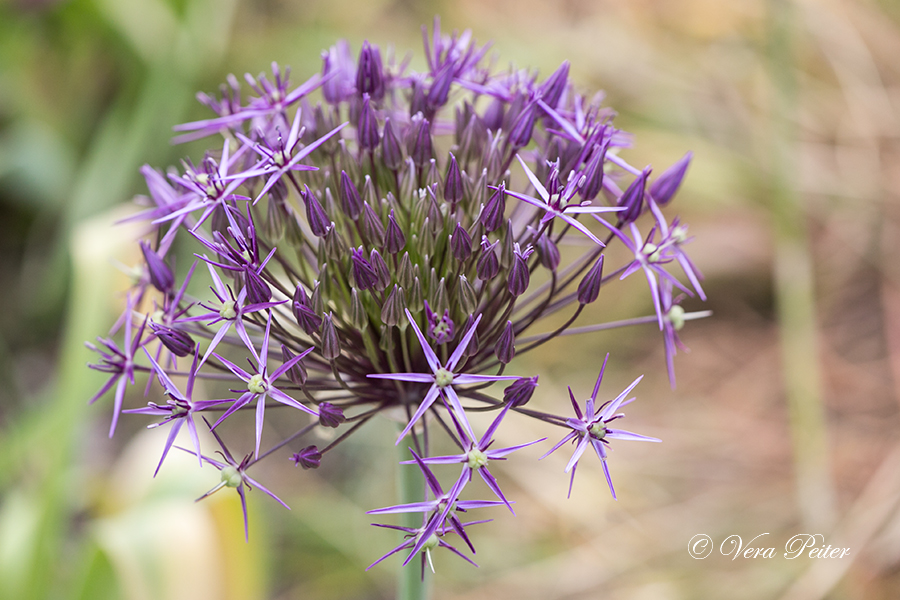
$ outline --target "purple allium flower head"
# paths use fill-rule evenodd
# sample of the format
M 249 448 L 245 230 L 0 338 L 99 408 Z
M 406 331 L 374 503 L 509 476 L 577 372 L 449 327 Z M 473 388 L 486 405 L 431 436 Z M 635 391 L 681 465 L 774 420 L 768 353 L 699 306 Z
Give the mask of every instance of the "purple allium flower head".
M 602 105 L 602 95 L 575 94 L 567 60 L 547 78 L 527 69 L 498 70 L 469 31 L 442 33 L 438 19 L 423 34 L 426 69 L 417 72 L 409 58 L 383 61 L 378 48 L 365 41 L 357 58 L 342 40 L 322 54 L 322 71 L 293 86 L 288 71 L 273 63 L 271 74 L 245 77 L 247 91 L 230 75 L 220 97 L 197 96 L 214 114 L 208 119 L 178 126 L 176 142 L 223 135 L 203 153 L 166 172 L 143 166 L 149 196 L 137 200 L 147 208 L 126 220 L 147 222 L 142 265 L 134 270 L 126 308 L 105 340 L 89 347 L 101 356 L 93 367 L 109 375 L 96 399 L 115 387 L 113 430 L 126 402 L 126 388 L 143 372 L 163 383 L 167 401 L 129 410 L 172 425 L 163 457 L 185 424 L 191 433 L 190 453 L 223 472 L 220 487 L 234 487 L 242 498 L 246 528 L 246 489 L 256 484 L 246 473 L 257 461 L 279 453 L 305 468 L 319 467 L 321 457 L 382 413 L 406 415 L 401 439 L 408 435 L 418 473 L 426 482 L 425 494 L 373 512 L 422 514 L 421 527 L 395 527 L 410 537 L 384 557 L 406 550 L 405 564 L 421 556 L 423 568 L 439 546 L 461 555 L 448 541 L 454 532 L 473 550 L 460 511 L 501 504 L 512 507 L 487 466 L 520 446 L 496 450 L 491 444 L 499 429 L 515 434 L 516 418 L 565 427 L 576 451 L 567 469 L 572 473 L 589 444 L 604 459 L 608 440 L 640 438 L 609 427 L 628 393 L 597 409 L 597 388 L 584 408 L 573 400 L 576 418 L 525 408 L 537 387 L 538 374 L 506 373 L 514 359 L 562 335 L 657 322 L 662 331 L 670 380 L 680 324 L 709 313 L 683 313 L 676 289 L 704 298 L 701 273 L 686 254 L 687 226 L 661 213 L 683 180 L 690 153 L 655 180 L 625 161 L 634 137 L 614 127 L 615 111 Z M 643 270 L 657 315 L 596 324 L 576 322 L 604 312 L 583 306 L 615 294 L 616 279 L 604 269 L 622 277 Z M 214 426 L 223 456 L 218 462 L 201 454 L 193 416 L 208 409 L 219 417 Z M 205 262 L 211 280 L 198 286 L 193 267 L 177 290 L 172 267 L 190 247 L 178 235 L 202 247 L 196 258 Z M 266 407 L 279 409 L 282 426 L 298 426 L 264 451 L 261 440 Z M 460 496 L 477 471 L 498 499 L 475 502 Z M 216 400 L 192 401 L 199 380 L 233 389 Z M 348 422 L 321 452 L 303 436 Z M 458 464 L 459 476 L 440 485 L 431 462 Z M 455 456 L 430 456 L 443 434 L 461 449 Z M 474 412 L 493 411 L 496 418 L 480 439 Z M 238 463 L 220 436 L 254 450 Z M 627 252 L 600 253 L 606 243 L 620 243 Z M 683 284 L 666 270 L 678 265 L 689 283 Z M 172 383 L 187 374 L 186 394 Z M 190 371 L 177 369 L 187 356 L 194 358 Z M 507 380 L 502 395 L 493 382 Z M 507 212 L 507 194 L 518 200 Z M 632 183 L 623 193 L 618 182 Z
M 295 466 L 301 466 L 304 470 L 311 469 L 317 469 L 321 463 L 322 454 L 315 445 L 311 445 L 304 448 L 299 452 L 293 454 L 289 459 L 295 463 Z
M 569 395 L 576 418 L 567 418 L 566 425 L 573 430 L 541 458 L 546 457 L 567 442 L 572 441 L 576 444 L 576 448 L 566 467 L 565 472 L 571 472 L 569 491 L 570 496 L 578 462 L 588 446 L 592 446 L 601 462 L 605 476 L 613 498 L 617 500 L 607 464 L 607 452 L 605 448 L 611 439 L 660 442 L 660 439 L 635 434 L 627 431 L 609 428 L 608 424 L 624 416 L 617 412 L 620 407 L 631 402 L 628 395 L 644 376 L 638 377 L 621 393 L 613 400 L 598 407 L 595 406 L 597 396 L 609 355 L 607 354 L 591 396 L 586 402 L 583 413 L 569 387 Z

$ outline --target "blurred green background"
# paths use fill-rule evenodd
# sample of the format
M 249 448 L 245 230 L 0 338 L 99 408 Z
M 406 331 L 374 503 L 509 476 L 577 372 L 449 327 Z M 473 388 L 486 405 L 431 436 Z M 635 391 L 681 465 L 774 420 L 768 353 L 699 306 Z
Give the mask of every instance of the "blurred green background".
M 233 494 L 191 502 L 217 481 L 216 473 L 172 460 L 155 481 L 150 478 L 162 439 L 126 418 L 115 440 L 106 439 L 110 403 L 86 404 L 103 379 L 83 366 L 91 357 L 81 344 L 106 331 L 120 310 L 126 278 L 113 264 L 136 262 L 135 228 L 111 226 L 144 187 L 137 170 L 144 162 L 162 168 L 204 146 L 170 146 L 171 125 L 209 116 L 193 97 L 196 91 L 214 92 L 227 74 L 260 73 L 273 61 L 292 67 L 297 82 L 320 70 L 319 52 L 344 36 L 357 52 L 363 38 L 421 59 L 420 27 L 439 13 L 445 30 L 470 28 L 479 41 L 493 40 L 500 68 L 511 62 L 547 75 L 567 58 L 579 88 L 605 90 L 619 127 L 636 134 L 636 146 L 623 155 L 633 164 L 664 168 L 691 149 L 695 160 L 671 214 L 680 213 L 696 237 L 690 253 L 707 278 L 708 304 L 715 318 L 688 324 L 681 337 L 693 351 L 676 359 L 679 387 L 669 390 L 659 333 L 652 327 L 565 341 L 519 360 L 518 369 L 542 373 L 534 403 L 558 407 L 567 386 L 585 394 L 606 351 L 614 352 L 609 391 L 646 373 L 628 417 L 631 429 L 664 439 L 664 445 L 619 446 L 610 464 L 621 500 L 611 501 L 597 464 L 582 467 L 572 500 L 566 500 L 562 455 L 536 463 L 536 451 L 501 470 L 501 482 L 517 502 L 517 518 L 502 514 L 473 533 L 480 570 L 440 555 L 434 599 L 900 598 L 900 10 L 894 0 L 634 0 L 627 3 L 598 0 L 307 0 L 0 0 L 0 378 L 0 599 L 392 598 L 396 560 L 366 574 L 363 569 L 395 541 L 369 525 L 363 510 L 393 503 L 392 425 L 383 422 L 347 445 L 326 469 L 302 473 L 285 465 L 269 465 L 264 481 L 294 508 L 290 513 L 251 493 L 251 543 L 242 541 L 239 504 Z M 688 540 L 697 533 L 760 539 L 779 553 L 772 559 L 688 556 Z M 796 533 L 821 533 L 828 544 L 852 549 L 841 560 L 783 559 L 783 544 Z M 643 288 L 625 285 L 604 305 L 611 315 L 648 314 Z M 545 434 L 524 421 L 501 432 L 500 442 L 520 443 Z

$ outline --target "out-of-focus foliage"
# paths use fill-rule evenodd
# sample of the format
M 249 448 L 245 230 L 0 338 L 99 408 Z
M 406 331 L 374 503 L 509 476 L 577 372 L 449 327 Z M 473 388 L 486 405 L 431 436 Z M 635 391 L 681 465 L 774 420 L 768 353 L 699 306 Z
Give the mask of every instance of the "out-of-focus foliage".
M 600 589 L 608 598 L 894 598 L 900 589 L 900 484 L 897 461 L 900 386 L 900 62 L 900 11 L 888 0 L 798 0 L 794 2 L 535 0 L 387 1 L 91 0 L 51 1 L 0 1 L 0 283 L 0 552 L 0 598 L 377 598 L 390 596 L 390 573 L 361 571 L 376 556 L 362 508 L 389 504 L 394 491 L 376 482 L 393 477 L 376 469 L 395 460 L 364 440 L 315 476 L 285 467 L 272 473 L 292 511 L 280 511 L 251 496 L 254 538 L 243 543 L 239 509 L 225 496 L 195 507 L 190 501 L 216 482 L 213 473 L 168 467 L 152 482 L 153 435 L 124 449 L 105 439 L 106 407 L 85 407 L 99 380 L 88 372 L 82 342 L 111 323 L 119 308 L 108 304 L 127 283 L 111 262 L 137 260 L 123 254 L 139 231 L 111 225 L 129 209 L 108 210 L 142 191 L 137 169 L 146 162 L 163 168 L 196 149 L 169 145 L 172 124 L 209 116 L 192 98 L 197 89 L 212 93 L 228 72 L 263 72 L 274 59 L 301 77 L 319 70 L 317 52 L 344 36 L 356 50 L 364 37 L 402 53 L 419 44 L 418 27 L 440 13 L 445 29 L 468 28 L 516 62 L 548 74 L 565 59 L 572 59 L 572 79 L 604 90 L 621 113 L 616 123 L 641 140 L 627 158 L 635 164 L 669 165 L 690 148 L 696 155 L 678 203 L 697 238 L 693 251 L 717 316 L 685 330 L 682 338 L 694 350 L 679 362 L 679 391 L 669 392 L 655 330 L 625 339 L 610 334 L 589 346 L 551 345 L 536 360 L 558 376 L 543 378 L 533 401 L 590 386 L 599 358 L 614 345 L 633 371 L 659 374 L 642 382 L 643 432 L 664 439 L 665 453 L 637 447 L 616 458 L 619 504 L 607 500 L 599 468 L 581 475 L 579 493 L 569 502 L 559 493 L 563 463 L 552 486 L 525 468 L 501 474 L 531 508 L 486 526 L 479 543 L 480 570 L 472 573 L 451 563 L 438 565 L 436 598 L 592 598 Z M 792 326 L 776 308 L 777 212 L 772 202 L 777 185 L 792 192 L 803 231 L 800 259 L 810 266 L 814 337 L 803 358 L 818 367 L 828 458 L 826 484 L 835 500 L 834 523 L 822 531 L 828 542 L 852 547 L 851 559 L 838 561 L 691 559 L 685 549 L 693 534 L 754 536 L 766 531 L 777 549 L 803 528 L 804 508 L 797 500 L 805 467 L 793 462 L 792 437 L 804 433 L 787 408 L 778 328 Z M 790 172 L 778 183 L 772 141 L 780 136 L 771 44 L 775 6 L 789 6 L 788 37 L 793 50 L 781 56 L 796 88 L 789 121 Z

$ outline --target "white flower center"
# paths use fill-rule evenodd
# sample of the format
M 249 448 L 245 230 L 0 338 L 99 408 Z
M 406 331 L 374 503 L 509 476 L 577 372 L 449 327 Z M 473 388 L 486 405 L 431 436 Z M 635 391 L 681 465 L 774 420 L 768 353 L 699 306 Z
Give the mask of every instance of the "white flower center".
M 666 320 L 670 322 L 675 330 L 678 331 L 682 329 L 685 322 L 684 316 L 685 310 L 679 305 L 673 305 L 666 315 Z
M 598 422 L 591 426 L 590 430 L 590 434 L 597 439 L 601 440 L 606 436 L 607 429 L 602 421 Z
M 221 308 L 219 312 L 220 317 L 227 320 L 231 320 L 236 317 L 235 302 L 231 301 L 226 301 Z
M 434 375 L 435 383 L 439 388 L 443 388 L 448 386 L 452 383 L 454 376 L 451 372 L 444 368 L 440 368 Z
M 489 461 L 488 455 L 476 448 L 471 449 L 467 455 L 469 468 L 474 470 L 485 466 Z
M 248 390 L 252 393 L 256 394 L 260 394 L 264 393 L 267 389 L 267 385 L 263 378 L 262 374 L 254 374 L 250 379 L 248 383 Z
M 221 471 L 221 480 L 228 487 L 236 488 L 242 484 L 242 477 L 238 470 L 233 466 L 230 465 L 225 467 Z

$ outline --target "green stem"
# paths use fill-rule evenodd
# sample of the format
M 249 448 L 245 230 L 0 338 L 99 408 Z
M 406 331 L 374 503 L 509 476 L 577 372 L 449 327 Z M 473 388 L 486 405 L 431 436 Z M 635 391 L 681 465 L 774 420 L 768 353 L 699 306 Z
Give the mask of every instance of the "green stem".
M 398 600 L 425 600 L 428 596 L 428 572 L 426 568 L 426 580 L 421 579 L 420 559 L 417 557 L 405 567 L 401 567 L 398 576 Z M 397 483 L 401 504 L 420 502 L 424 499 L 424 481 L 415 467 L 410 465 L 398 465 Z M 420 513 L 406 513 L 401 515 L 401 526 L 418 529 L 422 524 L 422 519 Z M 397 446 L 400 460 L 407 460 L 411 458 L 409 449 L 413 447 L 412 437 L 406 439 Z

